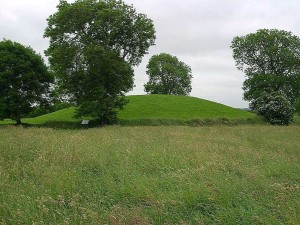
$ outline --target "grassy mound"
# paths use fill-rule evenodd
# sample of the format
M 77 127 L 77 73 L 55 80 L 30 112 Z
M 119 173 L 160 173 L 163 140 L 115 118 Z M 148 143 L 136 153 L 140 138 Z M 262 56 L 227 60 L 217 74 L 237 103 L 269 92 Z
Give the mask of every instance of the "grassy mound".
M 252 118 L 256 116 L 252 113 L 237 109 L 214 102 L 193 97 L 183 96 L 159 95 L 140 95 L 138 96 L 128 96 L 129 102 L 124 108 L 124 110 L 119 112 L 119 118 L 126 120 L 151 119 L 171 119 L 180 120 L 203 119 L 217 119 L 221 118 L 236 119 L 241 119 Z
M 40 116 L 33 118 L 24 119 L 24 121 L 29 123 L 32 124 L 42 124 L 46 122 L 54 121 L 65 122 L 78 122 L 82 120 L 80 119 L 75 119 L 74 116 L 74 112 L 75 108 L 73 107 L 69 107 L 71 108 L 68 108 L 51 113 Z
M 40 116 L 33 118 L 28 118 L 22 119 L 22 123 L 30 124 L 34 125 L 38 125 L 50 122 L 73 122 L 71 123 L 82 121 L 79 119 L 75 119 L 74 116 L 74 112 L 75 108 L 73 107 L 69 107 L 71 108 L 68 108 L 54 112 Z M 0 124 L 11 124 L 15 123 L 11 120 L 3 120 L 5 121 L 0 121 Z
M 257 120 L 257 116 L 255 114 L 213 102 L 193 97 L 183 96 L 157 95 L 140 95 L 136 96 L 128 96 L 129 103 L 124 108 L 124 110 L 119 111 L 118 116 L 122 125 L 176 125 L 189 124 L 198 125 L 216 123 L 229 123 L 233 121 L 253 121 Z M 74 107 L 70 107 L 59 111 L 34 118 L 23 119 L 22 122 L 29 124 L 36 125 L 47 124 L 51 123 L 58 124 L 69 124 L 71 123 L 79 125 L 81 120 L 74 118 Z M 9 124 L 13 121 L 5 121 L 1 124 Z

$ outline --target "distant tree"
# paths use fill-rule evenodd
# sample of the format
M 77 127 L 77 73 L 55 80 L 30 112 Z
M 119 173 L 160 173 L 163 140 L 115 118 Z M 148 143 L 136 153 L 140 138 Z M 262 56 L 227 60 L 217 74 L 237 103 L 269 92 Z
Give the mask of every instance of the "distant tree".
M 179 95 L 189 95 L 192 89 L 191 85 L 192 73 L 191 68 L 183 62 L 179 61 L 177 57 L 164 53 L 160 53 L 162 54 L 152 56 L 147 66 L 147 73 L 149 77 L 149 81 L 144 85 L 146 93 L 156 94 Z
M 36 53 L 32 48 L 23 46 L 19 43 L 8 40 L 0 41 L 0 118 L 10 118 L 16 121 L 18 125 L 21 124 L 21 118 L 28 115 L 33 110 L 33 106 L 45 104 L 50 100 L 50 86 L 53 81 L 53 76 L 48 71 L 48 69 L 41 56 Z
M 103 123 L 107 123 L 113 121 L 116 117 L 116 110 L 121 109 L 126 102 L 123 95 L 133 87 L 133 71 L 132 66 L 138 65 L 150 46 L 154 45 L 155 37 L 155 31 L 152 21 L 143 14 L 138 14 L 134 8 L 118 0 L 78 0 L 74 3 L 67 3 L 67 1 L 61 0 L 57 8 L 59 10 L 48 18 L 48 26 L 45 32 L 45 37 L 50 37 L 50 46 L 46 52 L 52 69 L 55 73 L 60 89 L 64 91 L 78 107 L 77 108 L 76 116 L 89 116 L 97 118 Z
M 296 36 L 289 32 L 273 29 L 262 29 L 254 33 L 239 37 L 235 37 L 232 42 L 233 56 L 236 62 L 236 65 L 239 70 L 244 71 L 247 78 L 243 84 L 244 94 L 244 99 L 251 102 L 255 101 L 265 93 L 271 94 L 275 92 L 283 93 L 285 97 L 294 107 L 300 95 L 300 39 Z M 255 107 L 256 104 L 252 104 L 254 110 L 258 110 Z

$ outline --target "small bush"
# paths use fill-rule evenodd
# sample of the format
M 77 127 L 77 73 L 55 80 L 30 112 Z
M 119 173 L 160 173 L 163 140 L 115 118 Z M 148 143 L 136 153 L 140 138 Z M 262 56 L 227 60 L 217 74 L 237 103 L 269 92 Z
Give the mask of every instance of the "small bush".
M 266 93 L 265 93 L 260 97 L 250 103 L 250 107 L 255 110 L 262 116 L 270 123 L 274 125 L 287 125 L 293 121 L 293 115 L 295 110 L 294 108 L 290 102 L 283 93 L 279 92 L 274 92 L 270 94 Z

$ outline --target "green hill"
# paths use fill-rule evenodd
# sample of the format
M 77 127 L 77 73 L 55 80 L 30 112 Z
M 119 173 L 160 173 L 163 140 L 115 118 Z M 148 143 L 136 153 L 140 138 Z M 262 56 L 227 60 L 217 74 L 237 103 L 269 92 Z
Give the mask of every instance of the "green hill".
M 194 118 L 203 119 L 217 119 L 221 118 L 236 119 L 241 119 L 252 118 L 256 116 L 252 113 L 237 109 L 214 102 L 193 97 L 183 96 L 161 95 L 139 95 L 137 96 L 128 96 L 129 104 L 124 107 L 124 110 L 119 112 L 119 118 L 124 120 L 147 119 L 166 119 L 187 120 L 196 119 Z
M 257 118 L 255 114 L 213 102 L 193 97 L 183 96 L 159 95 L 138 95 L 134 96 L 127 96 L 129 103 L 124 108 L 124 110 L 119 111 L 118 118 L 125 123 L 129 121 L 134 123 L 134 121 L 153 121 L 157 120 L 164 121 L 178 121 L 184 122 L 197 119 L 200 120 L 216 120 L 220 119 L 237 120 L 244 120 Z M 74 112 L 74 106 L 66 109 L 61 110 L 48 114 L 34 118 L 23 119 L 22 122 L 30 124 L 42 124 L 52 122 L 79 122 L 82 120 L 73 118 Z M 1 124 L 7 124 L 12 123 L 11 121 L 2 121 Z
M 74 114 L 74 107 L 69 107 L 71 108 L 68 108 L 54 112 L 40 116 L 33 118 L 27 118 L 21 119 L 22 123 L 25 123 L 34 125 L 43 124 L 49 122 L 78 122 L 82 120 L 73 118 Z M 0 121 L 0 124 L 10 124 L 15 123 L 11 120 L 3 120 L 5 121 Z

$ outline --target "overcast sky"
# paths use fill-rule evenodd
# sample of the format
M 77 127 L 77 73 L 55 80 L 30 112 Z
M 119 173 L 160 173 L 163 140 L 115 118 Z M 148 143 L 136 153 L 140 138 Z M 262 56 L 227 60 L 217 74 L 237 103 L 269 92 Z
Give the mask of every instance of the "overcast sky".
M 146 65 L 152 55 L 164 52 L 176 56 L 192 68 L 193 75 L 191 96 L 202 98 L 235 107 L 248 107 L 248 103 L 242 100 L 242 84 L 245 78 L 243 73 L 236 69 L 230 47 L 233 37 L 249 34 L 263 28 L 274 28 L 289 31 L 300 37 L 300 2 L 296 0 L 187 0 L 124 0 L 128 4 L 132 4 L 139 13 L 143 13 L 153 20 L 157 34 L 156 45 L 149 49 L 149 54 L 145 56 L 140 66 L 135 69 L 135 89 L 129 94 L 145 94 L 143 86 L 148 80 L 146 73 Z M 47 25 L 46 18 L 55 12 L 59 0 L 0 0 L 0 41 L 4 38 L 19 42 L 27 46 L 30 45 L 33 49 L 42 54 L 49 44 L 48 40 L 43 38 L 44 29 Z

